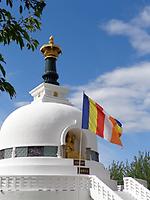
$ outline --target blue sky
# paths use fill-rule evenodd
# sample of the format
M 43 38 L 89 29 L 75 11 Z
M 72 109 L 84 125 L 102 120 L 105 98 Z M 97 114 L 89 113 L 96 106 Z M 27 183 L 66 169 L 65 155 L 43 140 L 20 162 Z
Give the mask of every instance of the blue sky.
M 6 66 L 8 78 L 15 87 L 18 95 L 12 101 L 6 93 L 0 93 L 0 125 L 3 122 L 7 115 L 18 107 L 32 100 L 28 92 L 42 82 L 42 75 L 44 71 L 44 60 L 42 55 L 39 50 L 42 45 L 48 42 L 50 34 L 55 37 L 55 43 L 61 46 L 63 53 L 59 58 L 57 62 L 57 69 L 60 77 L 59 81 L 61 85 L 69 87 L 71 91 L 69 98 L 76 106 L 81 107 L 82 95 L 83 88 L 88 95 L 104 107 L 106 111 L 118 119 L 123 123 L 124 130 L 122 138 L 123 144 L 123 148 L 111 144 L 99 138 L 97 139 L 99 148 L 100 158 L 103 163 L 107 165 L 114 160 L 132 160 L 133 156 L 140 151 L 150 150 L 149 140 L 150 142 L 150 46 L 150 4 L 148 0 L 112 0 L 97 0 L 93 1 L 85 0 L 63 0 L 59 1 L 48 1 L 42 17 L 42 29 L 33 35 L 39 40 L 40 44 L 37 50 L 33 52 L 26 50 L 20 51 L 19 47 L 13 44 L 5 47 L 1 46 L 0 49 L 6 60 L 7 64 Z

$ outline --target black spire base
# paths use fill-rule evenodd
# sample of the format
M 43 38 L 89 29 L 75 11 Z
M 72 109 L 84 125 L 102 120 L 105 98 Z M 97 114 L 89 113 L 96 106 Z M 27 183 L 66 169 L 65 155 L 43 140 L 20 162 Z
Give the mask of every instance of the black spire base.
M 59 83 L 57 81 L 59 77 L 56 70 L 56 58 L 52 57 L 48 57 L 47 59 L 46 57 L 45 64 L 45 72 L 43 76 L 41 77 L 43 78 L 45 83 L 51 83 L 49 84 L 59 85 Z

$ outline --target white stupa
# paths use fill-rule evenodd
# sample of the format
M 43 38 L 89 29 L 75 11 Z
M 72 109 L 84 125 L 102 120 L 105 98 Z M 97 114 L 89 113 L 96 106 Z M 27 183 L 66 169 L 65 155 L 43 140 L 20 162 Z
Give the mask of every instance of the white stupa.
M 54 44 L 53 37 L 51 37 L 49 44 L 43 46 L 41 50 L 45 58 L 45 73 L 43 76 L 44 82 L 30 92 L 33 97 L 31 104 L 24 106 L 16 110 L 7 117 L 2 126 L 0 132 L 0 200 L 87 200 L 129 200 L 140 199 L 150 200 L 150 193 L 148 189 L 138 182 L 131 178 L 124 178 L 124 190 L 121 186 L 119 192 L 116 182 L 110 179 L 110 174 L 99 161 L 99 157 L 95 135 L 85 130 L 81 130 L 81 111 L 73 106 L 66 98 L 68 91 L 66 88 L 59 86 L 59 83 L 57 82 L 58 76 L 56 69 L 56 60 L 61 51 L 59 47 Z

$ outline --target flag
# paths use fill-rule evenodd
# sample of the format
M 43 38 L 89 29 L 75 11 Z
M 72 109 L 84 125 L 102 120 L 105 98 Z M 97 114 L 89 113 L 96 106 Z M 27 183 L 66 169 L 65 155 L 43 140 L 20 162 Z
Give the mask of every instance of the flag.
M 120 138 L 121 134 L 122 136 L 122 124 L 117 120 L 111 116 L 106 113 L 102 107 L 95 102 L 85 94 L 84 93 L 83 100 L 82 119 L 82 129 L 87 129 L 112 143 L 123 146 L 122 145 Z

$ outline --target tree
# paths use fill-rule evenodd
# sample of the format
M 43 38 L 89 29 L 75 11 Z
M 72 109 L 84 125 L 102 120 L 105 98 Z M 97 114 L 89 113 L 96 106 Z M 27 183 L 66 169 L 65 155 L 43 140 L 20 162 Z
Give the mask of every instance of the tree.
M 147 181 L 148 187 L 149 190 L 150 188 L 150 152 L 138 152 L 140 153 L 136 156 L 134 156 L 134 158 L 132 162 L 130 164 L 127 160 L 125 164 L 122 162 L 117 162 L 113 161 L 113 162 L 109 167 L 110 175 L 113 180 L 117 180 L 118 184 L 123 184 L 123 177 L 130 177 L 142 179 Z
M 116 180 L 117 180 L 117 184 L 122 185 L 123 183 L 124 170 L 124 166 L 123 162 L 119 162 L 121 163 L 113 161 L 114 162 L 110 165 L 112 166 L 109 166 L 110 176 L 111 179 Z
M 14 42 L 22 49 L 25 47 L 34 51 L 36 47 L 37 48 L 38 44 L 39 44 L 37 40 L 32 37 L 32 33 L 40 29 L 41 25 L 41 18 L 42 12 L 45 6 L 45 4 L 44 0 L 20 0 L 16 1 L 10 0 L 4 0 L 3 3 L 3 9 L 1 5 L 0 8 L 0 43 L 4 45 L 8 45 L 11 43 L 9 42 Z M 11 98 L 16 94 L 14 87 L 6 80 L 6 72 L 3 65 L 6 63 L 1 53 L 0 56 L 0 91 L 3 91 L 8 92 Z M 16 17 L 13 13 L 13 7 L 14 9 L 16 5 L 18 9 L 18 14 L 17 12 Z M 2 0 L 0 0 L 0 3 L 2 3 Z

